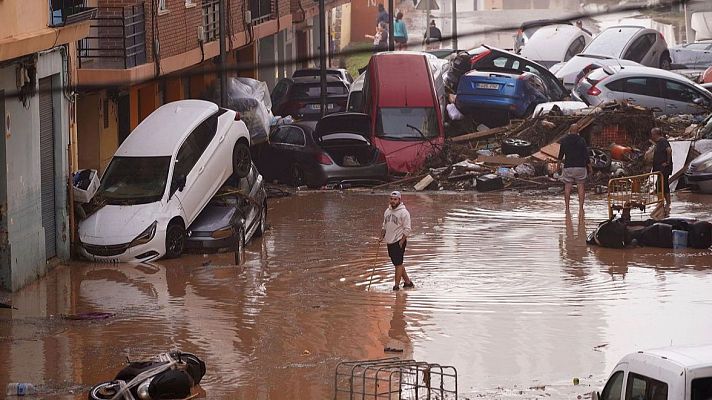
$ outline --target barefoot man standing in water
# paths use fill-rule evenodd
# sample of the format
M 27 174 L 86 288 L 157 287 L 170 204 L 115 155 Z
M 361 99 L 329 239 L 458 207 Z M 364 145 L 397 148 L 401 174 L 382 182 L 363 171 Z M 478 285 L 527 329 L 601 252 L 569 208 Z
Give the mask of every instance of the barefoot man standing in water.
M 401 201 L 401 193 L 398 191 L 393 191 L 390 195 L 389 206 L 385 211 L 381 234 L 379 241 L 386 241 L 388 249 L 388 253 L 395 267 L 395 277 L 393 290 L 396 291 L 400 289 L 400 282 L 402 277 L 404 283 L 403 288 L 412 288 L 415 286 L 408 276 L 403 263 L 403 259 L 407 242 L 407 237 L 411 232 L 411 224 L 410 215 Z

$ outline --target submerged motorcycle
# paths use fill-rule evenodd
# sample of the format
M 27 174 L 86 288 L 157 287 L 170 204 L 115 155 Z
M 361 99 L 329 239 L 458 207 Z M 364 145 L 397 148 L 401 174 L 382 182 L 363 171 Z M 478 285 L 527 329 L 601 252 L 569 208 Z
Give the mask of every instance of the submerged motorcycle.
M 206 371 L 205 363 L 193 354 L 176 351 L 158 355 L 154 360 L 131 362 L 119 372 L 112 381 L 100 383 L 90 389 L 88 400 L 148 400 L 181 399 L 190 396 L 192 387 L 200 383 Z

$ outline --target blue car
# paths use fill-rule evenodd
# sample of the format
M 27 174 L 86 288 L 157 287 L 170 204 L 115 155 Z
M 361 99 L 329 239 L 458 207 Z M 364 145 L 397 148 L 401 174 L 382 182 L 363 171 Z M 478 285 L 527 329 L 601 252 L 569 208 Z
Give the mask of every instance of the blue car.
M 496 71 L 476 70 L 471 71 L 461 77 L 458 84 L 455 104 L 461 112 L 472 117 L 476 121 L 491 127 L 504 125 L 508 123 L 511 118 L 520 118 L 532 113 L 536 105 L 553 100 L 547 87 L 539 76 L 530 72 L 500 69 Z

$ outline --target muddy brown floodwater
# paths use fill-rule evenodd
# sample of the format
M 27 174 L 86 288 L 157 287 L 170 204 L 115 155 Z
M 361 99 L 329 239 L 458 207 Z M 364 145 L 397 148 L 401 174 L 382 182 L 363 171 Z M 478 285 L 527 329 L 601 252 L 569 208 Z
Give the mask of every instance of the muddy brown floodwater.
M 403 356 L 457 367 L 461 397 L 512 398 L 571 398 L 599 387 L 617 360 L 626 353 L 649 347 L 709 342 L 712 329 L 711 251 L 654 249 L 612 250 L 586 246 L 585 233 L 607 214 L 603 197 L 591 198 L 585 218 L 563 215 L 561 198 L 507 192 L 496 194 L 406 194 L 403 199 L 412 214 L 414 233 L 409 240 L 406 265 L 417 289 L 392 293 L 392 267 L 374 242 L 387 201 L 385 193 L 305 193 L 269 202 L 269 234 L 249 244 L 246 264 L 232 267 L 230 255 L 194 255 L 150 265 L 107 265 L 76 262 L 55 268 L 47 277 L 9 297 L 17 310 L 0 310 L 0 388 L 12 381 L 40 383 L 52 393 L 45 398 L 84 399 L 89 385 L 112 378 L 127 357 L 135 359 L 178 348 L 198 354 L 209 366 L 201 387 L 208 399 L 332 399 L 334 368 L 339 361 L 383 357 L 385 346 L 404 348 Z M 676 196 L 672 214 L 709 219 L 709 197 L 688 194 Z M 116 315 L 106 320 L 80 321 L 63 319 L 60 315 L 105 311 Z M 374 264 L 375 273 L 370 291 L 365 290 Z M 573 377 L 581 378 L 582 385 L 572 386 Z

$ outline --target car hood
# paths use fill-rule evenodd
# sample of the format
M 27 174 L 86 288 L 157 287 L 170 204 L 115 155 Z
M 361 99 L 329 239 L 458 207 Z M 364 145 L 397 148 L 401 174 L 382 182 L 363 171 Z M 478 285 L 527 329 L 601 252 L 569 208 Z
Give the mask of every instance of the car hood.
M 374 142 L 376 146 L 386 157 L 388 168 L 391 173 L 402 174 L 418 172 L 428 155 L 436 152 L 438 147 L 442 145 L 445 140 L 441 137 L 436 137 L 428 141 L 417 140 L 413 141 L 406 141 L 388 140 L 380 138 L 376 138 Z
M 233 217 L 237 212 L 237 206 L 228 204 L 216 204 L 210 203 L 199 215 L 195 221 L 190 226 L 188 230 L 192 232 L 212 232 L 223 228 L 230 225 Z
M 132 241 L 155 221 L 163 206 L 161 202 L 154 202 L 140 205 L 106 205 L 79 223 L 79 234 L 81 242 L 100 245 L 126 244 Z
M 692 173 L 712 173 L 712 151 L 708 151 L 694 159 L 690 164 L 689 171 Z
M 566 84 L 574 84 L 576 78 L 588 65 L 595 64 L 602 67 L 607 66 L 619 66 L 623 67 L 628 66 L 641 66 L 641 64 L 628 60 L 614 58 L 609 56 L 587 55 L 578 54 L 574 57 L 564 64 L 554 73 L 555 76 Z

